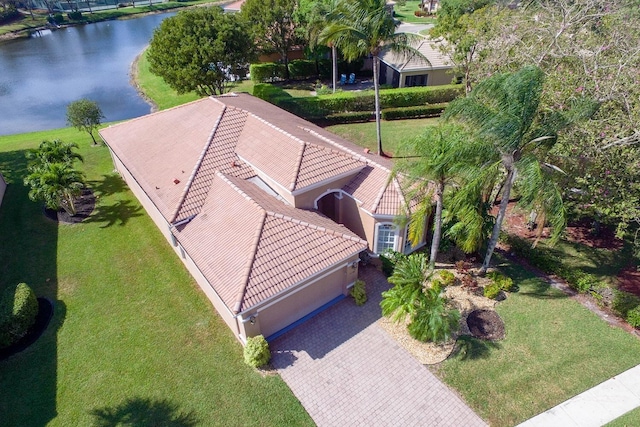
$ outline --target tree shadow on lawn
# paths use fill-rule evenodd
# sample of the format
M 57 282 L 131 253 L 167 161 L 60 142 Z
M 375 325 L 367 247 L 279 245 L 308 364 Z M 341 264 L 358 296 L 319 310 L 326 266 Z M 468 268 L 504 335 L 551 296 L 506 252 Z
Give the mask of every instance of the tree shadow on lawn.
M 488 358 L 493 350 L 500 350 L 502 347 L 500 343 L 494 341 L 478 339 L 467 335 L 463 335 L 458 338 L 454 351 L 449 358 L 457 358 L 464 361 L 469 360 L 484 359 Z
M 564 299 L 570 296 L 560 290 L 553 288 L 549 282 L 550 278 L 541 272 L 537 272 L 533 268 L 522 263 L 517 259 L 497 255 L 497 259 L 500 263 L 496 265 L 501 271 L 513 280 L 517 287 L 517 291 L 518 295 L 541 299 Z
M 157 400 L 153 400 L 149 398 L 129 398 L 119 405 L 112 407 L 104 407 L 91 410 L 89 413 L 95 417 L 95 425 L 102 427 L 131 426 L 132 427 L 160 426 L 169 427 L 193 427 L 198 425 L 199 421 L 193 412 L 184 412 L 179 410 L 179 406 L 166 399 Z
M 117 173 L 111 173 L 113 174 L 103 175 L 103 179 L 101 180 L 90 181 L 88 184 L 93 190 L 97 197 L 103 197 L 111 195 L 125 191 L 127 187 L 123 179 Z
M 0 425 L 36 426 L 46 425 L 57 415 L 56 404 L 57 370 L 57 335 L 66 315 L 65 304 L 58 300 L 57 256 L 58 234 L 58 225 L 44 217 L 42 204 L 29 201 L 28 190 L 23 184 L 27 162 L 25 156 L 26 150 L 0 152 L 0 169 L 8 183 L 0 211 L 0 260 L 0 289 L 23 282 L 31 286 L 38 297 L 45 297 L 54 302 L 53 318 L 41 337 L 25 350 L 15 354 L 0 362 Z
M 101 228 L 106 228 L 115 225 L 124 226 L 132 218 L 142 216 L 143 214 L 141 206 L 135 204 L 130 200 L 126 199 L 124 200 L 120 200 L 111 205 L 107 205 L 97 204 L 95 211 L 85 222 L 90 222 L 105 223 L 99 227 Z

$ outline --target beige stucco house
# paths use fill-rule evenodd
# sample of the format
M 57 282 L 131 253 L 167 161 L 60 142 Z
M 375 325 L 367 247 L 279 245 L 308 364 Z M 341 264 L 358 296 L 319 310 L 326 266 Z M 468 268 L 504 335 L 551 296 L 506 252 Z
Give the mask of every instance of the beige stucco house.
M 452 83 L 454 76 L 452 71 L 453 65 L 449 59 L 435 46 L 433 40 L 425 37 L 421 37 L 414 43 L 414 48 L 424 56 L 412 54 L 405 55 L 386 50 L 380 56 L 380 83 L 390 85 L 395 88 L 401 87 L 447 85 Z
M 248 337 L 260 334 L 270 338 L 298 320 L 344 296 L 357 278 L 359 254 L 367 250 L 378 253 L 386 249 L 402 251 L 413 249 L 406 242 L 406 227 L 399 227 L 394 220 L 409 205 L 397 180 L 391 176 L 391 161 L 365 152 L 359 147 L 271 104 L 246 94 L 229 95 L 207 98 L 108 127 L 100 132 L 110 149 L 116 168 L 169 242 L 227 324 L 243 343 Z

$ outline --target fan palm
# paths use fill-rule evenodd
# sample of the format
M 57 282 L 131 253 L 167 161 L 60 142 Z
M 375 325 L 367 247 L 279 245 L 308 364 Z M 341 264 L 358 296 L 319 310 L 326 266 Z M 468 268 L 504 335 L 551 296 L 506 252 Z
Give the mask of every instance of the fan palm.
M 484 148 L 484 161 L 478 164 L 470 174 L 471 178 L 468 185 L 480 191 L 486 191 L 486 186 L 477 183 L 498 183 L 502 189 L 500 206 L 487 247 L 487 251 L 480 273 L 486 272 L 496 245 L 514 184 L 518 184 L 521 206 L 537 211 L 541 222 L 549 221 L 552 231 L 552 242 L 557 240 L 566 224 L 565 211 L 559 186 L 551 179 L 551 173 L 560 170 L 545 162 L 549 150 L 555 145 L 558 132 L 580 119 L 588 117 L 595 111 L 595 104 L 587 100 L 576 100 L 574 107 L 563 112 L 543 112 L 540 108 L 544 77 L 542 71 L 536 67 L 528 66 L 517 72 L 494 75 L 481 83 L 466 97 L 454 101 L 445 112 L 445 118 L 454 118 L 468 124 Z
M 411 54 L 420 56 L 426 60 L 418 51 L 411 46 L 411 42 L 420 36 L 395 32 L 400 22 L 393 19 L 385 0 L 338 0 L 334 11 L 327 15 L 328 24 L 319 37 L 323 40 L 334 41 L 347 61 L 352 61 L 368 55 L 372 55 L 375 99 L 375 110 L 378 154 L 383 155 L 380 127 L 380 112 L 379 81 L 380 63 L 379 54 L 385 49 L 406 55 Z

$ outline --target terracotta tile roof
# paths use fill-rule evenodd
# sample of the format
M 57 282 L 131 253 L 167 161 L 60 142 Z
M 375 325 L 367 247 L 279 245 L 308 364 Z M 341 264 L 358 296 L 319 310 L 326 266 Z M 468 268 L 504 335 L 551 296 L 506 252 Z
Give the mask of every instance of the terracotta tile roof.
M 295 185 L 293 190 L 298 190 L 344 173 L 355 172 L 363 168 L 365 163 L 356 159 L 352 156 L 332 148 L 323 147 L 313 144 L 306 144 L 302 156 Z
M 437 46 L 438 41 L 425 37 L 421 37 L 414 46 L 428 61 L 418 55 L 403 55 L 388 50 L 383 52 L 380 57 L 381 61 L 385 63 L 398 71 L 403 72 L 425 70 L 425 71 L 437 69 L 448 69 L 453 67 L 451 61 L 441 52 Z
M 171 220 L 182 197 L 190 176 L 216 124 L 224 109 L 224 105 L 205 99 L 111 126 L 101 130 L 100 133 L 113 152 L 126 166 L 165 218 Z
M 212 182 L 208 196 L 198 215 L 190 222 L 178 228 L 176 232 L 178 240 L 195 262 L 231 311 L 235 313 L 242 312 L 304 279 L 367 248 L 367 243 L 344 227 L 317 213 L 294 208 L 275 199 L 248 181 L 216 173 Z

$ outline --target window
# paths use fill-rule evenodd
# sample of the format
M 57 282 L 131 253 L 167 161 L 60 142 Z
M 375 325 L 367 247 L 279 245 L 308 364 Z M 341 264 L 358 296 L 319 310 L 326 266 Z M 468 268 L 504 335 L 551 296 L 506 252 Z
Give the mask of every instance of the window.
M 392 224 L 379 224 L 377 228 L 376 253 L 382 253 L 388 249 L 392 250 L 396 250 L 397 231 L 397 227 Z
M 423 74 L 425 75 L 418 75 L 406 76 L 405 79 L 405 87 L 423 86 L 427 86 L 428 74 Z

